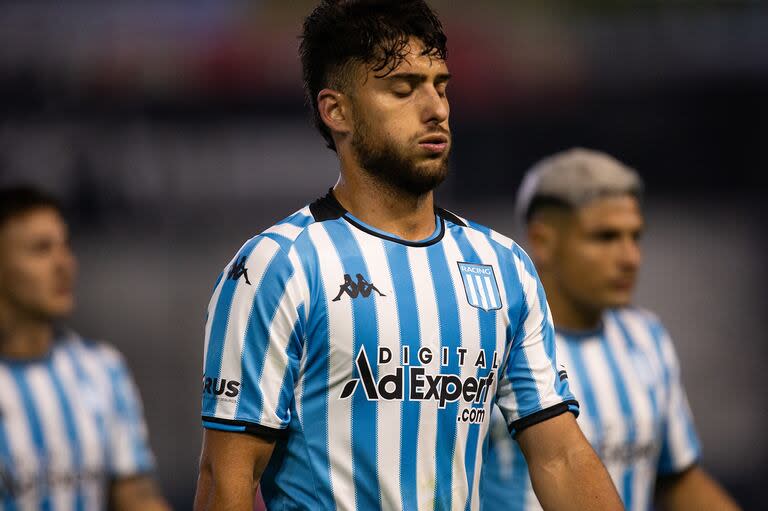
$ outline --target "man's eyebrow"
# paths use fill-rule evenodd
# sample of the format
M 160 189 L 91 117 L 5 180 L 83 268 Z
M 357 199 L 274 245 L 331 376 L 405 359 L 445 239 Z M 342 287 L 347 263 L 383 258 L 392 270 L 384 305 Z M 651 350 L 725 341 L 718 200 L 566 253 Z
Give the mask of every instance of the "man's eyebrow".
M 413 84 L 417 84 L 426 82 L 428 78 L 426 74 L 414 73 L 401 72 L 391 74 L 384 79 L 393 81 L 402 80 Z M 434 79 L 435 82 L 440 83 L 447 82 L 451 77 L 451 73 L 442 73 L 437 75 Z

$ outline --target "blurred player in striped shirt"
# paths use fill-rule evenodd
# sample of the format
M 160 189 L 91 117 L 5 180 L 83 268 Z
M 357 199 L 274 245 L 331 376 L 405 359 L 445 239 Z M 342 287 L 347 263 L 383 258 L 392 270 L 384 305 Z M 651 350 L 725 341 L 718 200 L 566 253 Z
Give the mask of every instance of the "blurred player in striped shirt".
M 643 184 L 635 172 L 608 155 L 593 151 L 575 149 L 547 158 L 532 168 L 522 182 L 517 204 L 518 217 L 527 227 L 529 248 L 547 294 L 555 322 L 558 360 L 566 365 L 570 386 L 582 405 L 578 423 L 605 464 L 628 510 L 643 511 L 651 509 L 655 502 L 659 509 L 731 510 L 738 507 L 698 464 L 701 450 L 680 377 L 680 370 L 672 343 L 660 320 L 650 312 L 630 305 L 641 258 L 639 241 L 644 225 L 639 201 Z M 492 427 L 491 444 L 483 475 L 481 494 L 484 509 L 534 510 L 542 508 L 532 490 L 525 459 L 518 446 L 504 434 L 504 425 L 497 412 Z
M 509 428 L 525 447 L 540 497 L 559 510 L 622 508 L 606 471 L 573 419 L 579 408 L 556 368 L 552 323 L 543 292 L 529 259 L 512 240 L 433 205 L 433 189 L 446 177 L 450 143 L 446 40 L 438 18 L 422 0 L 325 0 L 305 20 L 302 44 L 305 84 L 318 128 L 339 157 L 341 170 L 337 184 L 325 196 L 246 242 L 218 279 L 208 309 L 202 389 L 204 441 L 196 503 L 196 510 L 250 510 L 259 482 L 269 509 L 314 510 L 477 510 L 480 471 L 485 450 L 492 403 L 498 402 Z
M 139 511 L 167 509 L 150 475 L 154 468 L 138 395 L 122 358 L 116 350 L 104 344 L 85 341 L 77 334 L 58 325 L 73 309 L 76 262 L 69 245 L 68 231 L 57 201 L 35 189 L 20 187 L 0 189 L 0 390 L 0 510 L 18 510 L 85 511 L 107 509 Z

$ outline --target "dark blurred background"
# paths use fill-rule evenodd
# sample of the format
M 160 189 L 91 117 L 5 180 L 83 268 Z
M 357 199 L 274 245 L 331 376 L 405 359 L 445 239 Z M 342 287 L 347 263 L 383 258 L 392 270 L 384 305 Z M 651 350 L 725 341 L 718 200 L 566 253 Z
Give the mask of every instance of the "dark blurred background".
M 296 50 L 301 22 L 313 1 L 169 0 L 99 1 L 5 0 L 0 1 L 0 183 L 34 182 L 62 196 L 70 207 L 75 246 L 82 264 L 75 327 L 84 335 L 111 341 L 126 354 L 143 395 L 163 489 L 177 509 L 191 508 L 200 443 L 199 398 L 205 308 L 216 276 L 243 241 L 321 194 L 336 181 L 338 163 L 309 124 L 303 101 Z M 768 472 L 768 397 L 764 386 L 767 354 L 768 300 L 765 262 L 768 125 L 768 5 L 758 1 L 624 0 L 435 2 L 449 35 L 449 65 L 454 76 L 449 92 L 455 140 L 452 175 L 438 192 L 441 204 L 513 236 L 512 201 L 523 172 L 540 157 L 576 145 L 606 150 L 638 169 L 647 180 L 645 261 L 637 302 L 658 312 L 676 339 L 691 403 L 705 447 L 703 462 L 748 509 L 759 509 Z

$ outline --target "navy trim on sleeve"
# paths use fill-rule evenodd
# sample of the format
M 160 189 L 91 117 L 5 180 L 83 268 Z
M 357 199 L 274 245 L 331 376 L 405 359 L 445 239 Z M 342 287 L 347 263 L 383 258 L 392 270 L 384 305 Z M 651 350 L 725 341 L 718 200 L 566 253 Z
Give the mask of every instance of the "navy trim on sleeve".
M 523 430 L 529 427 L 549 419 L 553 418 L 569 411 L 577 416 L 578 404 L 577 400 L 568 400 L 548 408 L 544 409 L 515 421 L 508 426 L 510 433 L 515 437 Z
M 273 428 L 254 423 L 244 421 L 223 419 L 219 418 L 203 416 L 202 420 L 204 428 L 223 431 L 240 432 L 272 440 L 277 440 L 285 438 L 288 433 L 288 429 L 283 429 Z

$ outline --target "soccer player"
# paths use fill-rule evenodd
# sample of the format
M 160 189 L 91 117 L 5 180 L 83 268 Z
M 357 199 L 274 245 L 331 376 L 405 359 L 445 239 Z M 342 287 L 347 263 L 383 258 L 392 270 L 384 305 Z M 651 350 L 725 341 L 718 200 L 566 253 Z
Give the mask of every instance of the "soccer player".
M 553 510 L 621 509 L 621 503 L 608 475 L 576 424 L 577 404 L 556 367 L 553 330 L 543 291 L 528 257 L 510 239 L 434 206 L 432 191 L 446 176 L 450 145 L 446 39 L 435 13 L 421 0 L 373 1 L 325 0 L 305 20 L 300 51 L 307 95 L 319 130 L 340 159 L 340 179 L 328 194 L 246 242 L 217 280 L 208 311 L 202 395 L 204 436 L 195 509 L 250 510 L 256 486 L 260 483 L 268 509 L 317 510 L 424 510 L 479 509 L 479 479 L 493 401 L 500 405 L 511 434 L 517 435 L 530 463 L 538 495 Z
M 108 345 L 86 341 L 75 333 L 57 326 L 72 310 L 76 263 L 70 248 L 66 223 L 55 200 L 32 187 L 0 188 L 0 390 L 0 508 L 8 510 L 97 510 L 102 509 L 156 511 L 167 509 L 150 476 L 153 466 L 138 395 L 120 354 Z
M 544 285 L 554 318 L 558 359 L 567 365 L 569 385 L 582 404 L 578 422 L 606 466 L 628 510 L 642 510 L 655 509 L 731 510 L 738 507 L 698 464 L 701 450 L 680 378 L 680 369 L 671 340 L 658 318 L 646 310 L 630 306 L 641 257 L 640 240 L 644 225 L 639 201 L 642 185 L 637 173 L 606 154 L 577 148 L 553 156 L 534 166 L 525 176 L 518 196 L 517 213 L 526 226 L 531 255 Z M 481 489 L 484 509 L 534 510 L 542 509 L 533 493 L 524 454 L 502 431 L 505 425 L 499 412 L 493 418 L 490 446 Z

